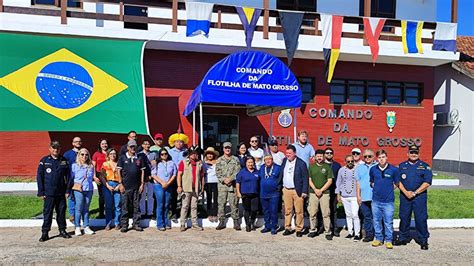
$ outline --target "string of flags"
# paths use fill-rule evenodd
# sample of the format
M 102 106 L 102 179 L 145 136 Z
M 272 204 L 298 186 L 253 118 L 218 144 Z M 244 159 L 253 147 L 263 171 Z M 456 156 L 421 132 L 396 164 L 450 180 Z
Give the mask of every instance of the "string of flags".
M 326 79 L 329 84 L 332 79 L 336 64 L 340 54 L 343 20 L 343 16 L 320 14 Z M 202 34 L 208 38 L 210 29 L 213 7 L 213 3 L 193 2 L 186 1 L 186 5 L 187 23 L 186 36 L 189 37 Z M 297 49 L 299 36 L 304 16 L 304 12 L 278 10 L 288 61 L 288 65 L 290 65 Z M 418 53 L 423 54 L 422 38 L 423 22 L 402 20 L 401 23 L 402 45 L 405 54 Z M 457 24 L 437 22 L 433 42 L 432 50 L 456 52 Z M 364 31 L 364 35 L 370 48 L 373 65 L 377 61 L 379 50 L 379 40 L 382 31 L 385 25 L 386 19 L 382 18 L 363 17 Z M 246 7 L 235 7 L 244 30 L 247 49 L 251 48 L 252 41 L 257 23 L 262 13 L 262 9 Z

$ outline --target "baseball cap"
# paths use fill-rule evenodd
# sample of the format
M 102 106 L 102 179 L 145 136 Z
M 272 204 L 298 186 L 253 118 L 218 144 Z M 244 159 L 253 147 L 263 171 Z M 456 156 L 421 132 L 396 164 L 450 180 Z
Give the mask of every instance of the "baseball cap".
M 408 151 L 417 151 L 418 152 L 419 151 L 419 147 L 415 145 L 411 145 L 410 147 L 409 145 Z
M 131 147 L 132 146 L 137 146 L 137 142 L 134 140 L 129 140 L 127 144 L 127 146 Z
M 60 143 L 57 141 L 51 141 L 50 143 L 50 147 L 54 148 L 55 149 L 59 149 L 60 147 Z
M 154 139 L 162 139 L 163 141 L 163 134 L 159 133 L 157 133 L 154 135 Z
M 358 148 L 354 148 L 354 150 L 353 148 L 351 152 L 356 152 L 360 154 L 361 153 L 362 153 L 360 149 Z
M 272 138 L 268 140 L 268 145 L 273 146 L 277 145 L 277 141 L 273 138 Z
M 226 147 L 232 147 L 232 143 L 230 142 L 224 142 L 223 145 L 224 149 Z

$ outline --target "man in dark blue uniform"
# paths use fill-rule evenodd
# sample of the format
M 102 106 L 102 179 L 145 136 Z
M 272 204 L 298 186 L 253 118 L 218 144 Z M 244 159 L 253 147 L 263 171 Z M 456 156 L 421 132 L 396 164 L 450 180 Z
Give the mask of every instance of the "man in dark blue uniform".
M 54 209 L 56 212 L 56 219 L 59 230 L 59 235 L 64 238 L 72 238 L 66 231 L 66 220 L 65 216 L 66 208 L 66 198 L 69 197 L 71 184 L 69 165 L 67 159 L 60 155 L 60 146 L 58 141 L 52 141 L 49 147 L 50 155 L 44 157 L 40 160 L 37 172 L 37 179 L 38 191 L 37 196 L 44 200 L 43 217 L 42 235 L 39 241 L 43 242 L 49 239 L 48 233 L 51 228 L 53 213 Z
M 415 222 L 418 239 L 417 241 L 420 245 L 422 250 L 428 250 L 428 241 L 429 235 L 427 223 L 428 216 L 427 209 L 427 190 L 432 182 L 432 171 L 428 164 L 419 159 L 419 148 L 415 145 L 409 146 L 408 155 L 408 160 L 400 164 L 399 167 L 401 179 L 400 186 L 400 205 L 399 210 L 400 224 L 399 228 L 400 232 L 398 240 L 393 243 L 396 245 L 405 245 L 410 242 L 410 227 L 412 212 L 414 213 Z

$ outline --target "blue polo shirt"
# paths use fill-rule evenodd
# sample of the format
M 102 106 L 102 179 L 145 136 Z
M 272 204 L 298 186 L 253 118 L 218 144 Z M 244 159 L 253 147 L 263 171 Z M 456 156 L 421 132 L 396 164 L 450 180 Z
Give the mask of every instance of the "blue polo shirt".
M 374 161 L 372 164 L 368 165 L 366 163 L 358 165 L 356 168 L 356 171 L 355 176 L 359 184 L 360 189 L 361 193 L 361 200 L 365 202 L 366 201 L 372 201 L 372 188 L 370 185 L 370 181 L 369 170 L 374 166 L 378 164 Z
M 370 179 L 370 183 L 373 184 L 373 192 L 372 201 L 380 202 L 385 203 L 389 203 L 394 202 L 394 184 L 398 186 L 399 180 L 399 172 L 398 168 L 388 163 L 384 170 L 380 169 L 380 166 L 371 167 L 369 171 Z
M 402 162 L 399 166 L 400 176 L 400 180 L 405 188 L 409 191 L 414 191 L 420 187 L 422 183 L 427 183 L 431 185 L 432 181 L 432 171 L 428 164 L 420 160 L 419 160 L 414 163 L 410 163 L 409 161 Z
M 122 183 L 126 190 L 131 190 L 138 189 L 141 184 L 141 171 L 146 169 L 146 165 L 142 157 L 136 156 L 138 155 L 130 156 L 128 152 L 124 155 L 121 155 L 118 160 L 117 167 L 120 171 L 122 179 Z
M 274 163 L 272 168 L 265 165 L 262 166 L 259 171 L 260 185 L 260 198 L 268 198 L 279 197 L 280 195 L 281 183 L 279 177 L 281 167 Z
M 240 183 L 240 193 L 243 194 L 257 194 L 259 193 L 258 188 L 259 190 L 259 173 L 256 169 L 252 172 L 251 172 L 246 168 L 242 168 L 239 172 L 236 177 L 236 183 Z
M 65 157 L 69 164 L 69 166 L 72 166 L 76 161 L 78 151 L 76 151 L 72 149 L 66 151 L 63 156 Z
M 296 155 L 305 162 L 308 167 L 309 167 L 309 164 L 310 158 L 314 156 L 315 155 L 315 151 L 312 145 L 308 143 L 307 143 L 304 145 L 302 145 L 299 141 L 293 144 L 296 148 Z

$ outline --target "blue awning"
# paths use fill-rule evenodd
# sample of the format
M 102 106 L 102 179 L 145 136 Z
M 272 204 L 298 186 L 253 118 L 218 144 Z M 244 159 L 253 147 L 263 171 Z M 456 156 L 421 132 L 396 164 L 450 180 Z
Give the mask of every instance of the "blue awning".
M 200 103 L 205 102 L 233 104 L 256 105 L 261 106 L 295 108 L 301 106 L 302 94 L 298 82 L 294 75 L 290 70 L 281 60 L 267 53 L 256 51 L 240 51 L 232 54 L 223 59 L 213 66 L 207 73 L 201 83 L 197 86 L 187 104 L 183 113 L 187 117 Z

